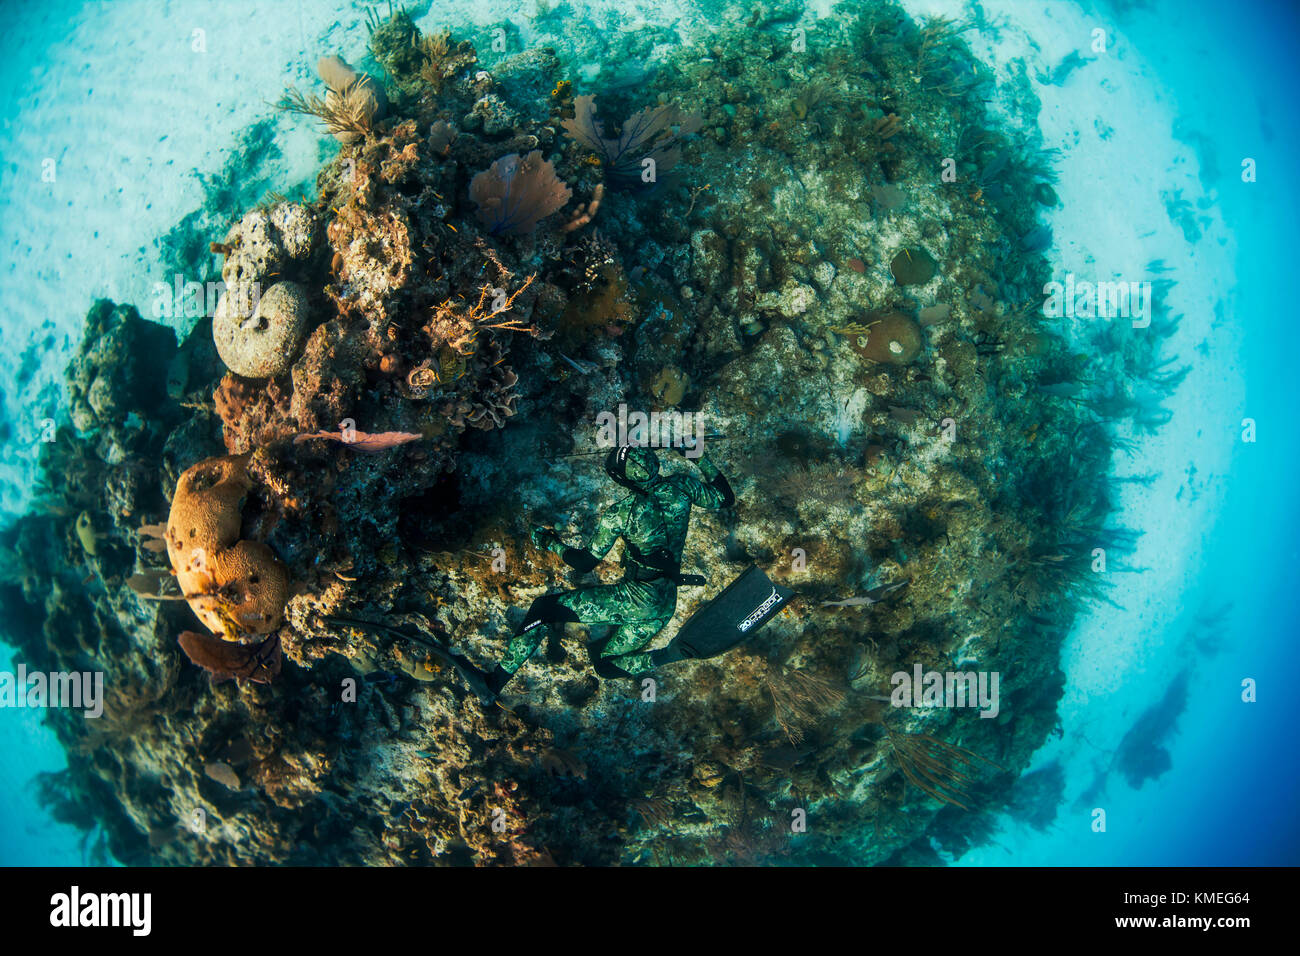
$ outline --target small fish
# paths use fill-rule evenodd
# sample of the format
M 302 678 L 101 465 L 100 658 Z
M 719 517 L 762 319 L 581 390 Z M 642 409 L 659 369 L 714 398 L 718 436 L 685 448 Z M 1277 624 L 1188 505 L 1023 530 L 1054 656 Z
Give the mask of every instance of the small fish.
M 557 351 L 557 354 L 566 362 L 577 371 L 582 374 L 588 374 L 598 368 L 595 363 L 584 361 L 580 362 L 570 358 L 563 353 Z
M 148 841 L 150 849 L 159 849 L 171 843 L 179 834 L 179 829 L 174 823 L 170 825 L 164 825 L 151 828 L 148 835 Z
M 175 400 L 183 397 L 189 380 L 189 356 L 183 351 L 177 353 L 168 364 L 166 382 L 166 388 L 168 396 Z
M 237 773 L 226 763 L 208 763 L 205 767 L 205 774 L 211 779 L 232 790 L 238 790 L 242 789 L 242 783 Z
M 551 777 L 569 777 L 586 780 L 587 764 L 571 752 L 560 748 L 547 748 L 542 754 L 539 762 L 542 768 Z
M 984 168 L 979 177 L 981 183 L 987 184 L 1000 175 L 1012 158 L 1010 149 L 1004 149 Z
M 184 599 L 184 595 L 163 595 L 163 588 L 173 577 L 171 570 L 153 569 L 132 575 L 126 579 L 126 583 L 135 593 L 144 598 L 158 600 L 177 600 Z
M 1022 248 L 1028 252 L 1035 252 L 1044 250 L 1052 243 L 1053 233 L 1050 227 L 1043 225 L 1030 230 L 1021 239 Z
M 837 601 L 829 601 L 820 603 L 822 607 L 846 607 L 869 606 L 879 602 L 889 595 L 905 586 L 909 583 L 910 579 L 894 584 L 883 585 L 870 590 L 861 596 L 857 596 Z
M 75 532 L 85 552 L 92 557 L 96 556 L 98 552 L 98 542 L 104 537 L 95 530 L 93 521 L 89 512 L 83 511 L 78 516 L 75 523 Z
M 422 439 L 422 435 L 418 433 L 398 432 L 367 433 L 359 431 L 348 432 L 334 432 L 301 433 L 294 438 L 295 445 L 311 440 L 318 439 L 335 441 L 367 454 L 372 454 L 388 450 L 392 448 Z

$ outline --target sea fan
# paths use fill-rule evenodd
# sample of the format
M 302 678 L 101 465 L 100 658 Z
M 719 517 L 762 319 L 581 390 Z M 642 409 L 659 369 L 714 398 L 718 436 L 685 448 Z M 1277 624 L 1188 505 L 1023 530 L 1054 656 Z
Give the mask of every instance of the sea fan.
M 975 780 L 966 770 L 977 766 L 976 761 L 1004 772 L 1004 768 L 989 759 L 965 748 L 953 745 L 923 733 L 895 733 L 885 724 L 886 738 L 894 757 L 906 780 L 935 800 L 968 811 L 974 799 L 972 790 Z
M 285 111 L 314 116 L 323 122 L 328 133 L 362 135 L 371 132 L 375 118 L 382 110 L 380 103 L 382 91 L 369 76 L 359 74 L 355 80 L 338 90 L 332 90 L 324 99 L 314 94 L 305 95 L 292 86 L 276 106 Z
M 280 673 L 282 654 L 279 636 L 274 634 L 257 644 L 242 644 L 186 630 L 179 635 L 178 642 L 191 661 L 208 671 L 214 683 L 233 678 L 260 683 L 269 683 Z
M 532 232 L 540 220 L 561 208 L 571 197 L 571 190 L 555 173 L 552 162 L 542 160 L 540 151 L 535 150 L 523 157 L 513 153 L 496 160 L 486 171 L 478 173 L 471 182 L 470 195 L 478 207 L 478 216 L 492 235 L 509 234 L 521 235 Z
M 597 154 L 607 169 L 611 182 L 617 185 L 626 185 L 640 180 L 645 159 L 653 159 L 656 177 L 678 163 L 681 154 L 678 144 L 683 137 L 699 130 L 703 123 L 699 114 L 686 114 L 676 105 L 660 106 L 635 113 L 624 122 L 617 138 L 606 138 L 602 123 L 595 118 L 596 108 L 593 95 L 575 97 L 575 116 L 562 124 L 570 136 Z

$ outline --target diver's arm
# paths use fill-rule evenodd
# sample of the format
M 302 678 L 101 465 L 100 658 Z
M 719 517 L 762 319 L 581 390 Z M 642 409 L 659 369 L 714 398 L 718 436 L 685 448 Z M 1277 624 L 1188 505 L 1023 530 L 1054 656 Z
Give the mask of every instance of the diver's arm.
M 727 479 L 704 453 L 693 459 L 683 453 L 683 456 L 693 461 L 708 483 L 692 478 L 687 479 L 689 492 L 693 504 L 711 510 L 728 507 L 735 503 L 735 495 Z
M 565 545 L 551 529 L 538 529 L 533 534 L 533 541 L 537 546 L 559 554 L 564 562 L 582 573 L 592 570 L 608 552 L 622 532 L 621 522 L 615 508 L 610 508 L 602 514 L 596 530 L 586 548 L 577 548 Z

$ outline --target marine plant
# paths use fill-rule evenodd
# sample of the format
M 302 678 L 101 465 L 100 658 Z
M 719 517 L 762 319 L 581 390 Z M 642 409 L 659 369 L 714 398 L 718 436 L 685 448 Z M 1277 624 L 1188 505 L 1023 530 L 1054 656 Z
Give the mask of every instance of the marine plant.
M 434 94 L 439 94 L 449 80 L 476 61 L 476 56 L 468 42 L 452 43 L 450 30 L 444 30 L 439 33 L 421 36 L 417 33 L 411 40 L 421 59 L 418 73 Z
M 646 171 L 656 177 L 674 167 L 681 157 L 680 143 L 684 137 L 700 130 L 703 120 L 699 114 L 688 114 L 675 105 L 662 105 L 639 111 L 625 120 L 616 136 L 606 136 L 603 123 L 596 119 L 595 96 L 582 94 L 574 99 L 574 116 L 563 121 L 562 126 L 571 137 L 596 155 L 613 185 L 623 187 L 642 182 Z
M 772 701 L 775 718 L 790 742 L 796 746 L 802 741 L 806 732 L 828 711 L 839 705 L 846 697 L 843 689 L 820 675 L 801 668 L 793 668 L 779 674 L 769 672 L 766 686 Z
M 328 133 L 364 135 L 372 131 L 375 113 L 371 78 L 361 75 L 339 91 L 332 91 L 324 97 L 314 94 L 305 94 L 293 87 L 288 88 L 277 106 L 283 111 L 313 116 L 322 121 Z
M 522 158 L 515 152 L 494 161 L 488 169 L 475 175 L 470 184 L 470 195 L 477 206 L 477 215 L 492 236 L 505 234 L 520 235 L 532 233 L 539 221 L 555 212 L 567 203 L 572 194 L 571 190 L 556 174 L 552 163 L 543 159 L 540 151 L 534 150 Z
M 974 798 L 971 788 L 975 780 L 968 771 L 980 763 L 1001 770 L 998 764 L 968 749 L 945 742 L 925 733 L 908 733 L 892 730 L 885 722 L 886 740 L 896 764 L 908 782 L 935 800 L 969 811 Z

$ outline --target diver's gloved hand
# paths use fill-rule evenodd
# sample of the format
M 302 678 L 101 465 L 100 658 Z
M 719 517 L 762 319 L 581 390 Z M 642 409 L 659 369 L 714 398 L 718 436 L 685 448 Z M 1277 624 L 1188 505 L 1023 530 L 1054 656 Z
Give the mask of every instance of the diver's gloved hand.
M 731 507 L 735 502 L 735 495 L 726 478 L 704 452 L 701 439 L 683 436 L 683 445 L 674 448 L 678 453 L 692 462 L 699 470 L 709 484 L 717 490 L 721 507 Z M 694 457 L 687 452 L 696 451 Z
M 547 551 L 554 551 L 563 546 L 557 534 L 553 529 L 542 527 L 535 527 L 530 532 L 530 539 L 536 548 Z

